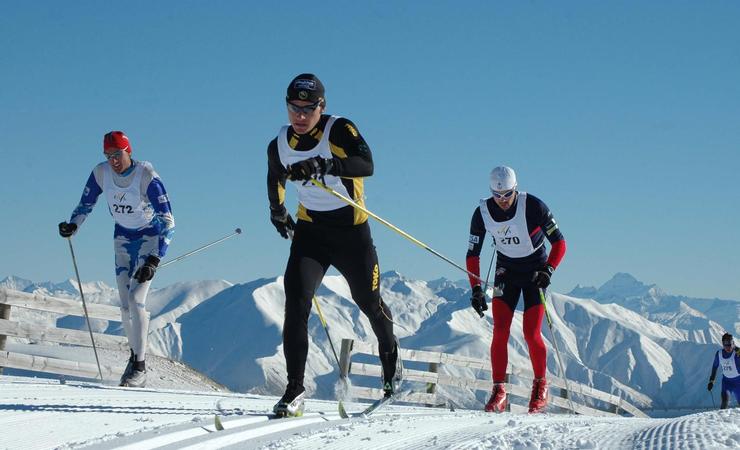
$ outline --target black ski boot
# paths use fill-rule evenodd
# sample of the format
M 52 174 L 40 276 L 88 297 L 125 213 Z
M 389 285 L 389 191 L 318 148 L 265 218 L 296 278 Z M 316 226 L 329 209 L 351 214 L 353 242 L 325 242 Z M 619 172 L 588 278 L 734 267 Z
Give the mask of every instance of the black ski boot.
M 301 382 L 293 381 L 289 381 L 284 394 L 278 403 L 273 408 L 274 414 L 280 417 L 298 417 L 303 416 L 305 395 L 305 389 Z
M 146 386 L 147 378 L 147 373 L 145 363 L 145 361 L 134 361 L 132 368 L 128 375 L 122 382 L 121 386 L 127 387 L 131 387 L 142 388 Z
M 119 381 L 119 386 L 124 386 L 125 381 L 131 374 L 135 360 L 135 355 L 132 349 L 130 351 L 130 357 L 128 360 L 127 364 L 123 373 Z
M 382 369 L 382 377 L 384 397 L 390 397 L 399 390 L 403 379 L 403 364 L 399 354 L 400 345 L 397 338 L 394 336 L 395 347 L 393 352 L 381 352 L 380 358 Z

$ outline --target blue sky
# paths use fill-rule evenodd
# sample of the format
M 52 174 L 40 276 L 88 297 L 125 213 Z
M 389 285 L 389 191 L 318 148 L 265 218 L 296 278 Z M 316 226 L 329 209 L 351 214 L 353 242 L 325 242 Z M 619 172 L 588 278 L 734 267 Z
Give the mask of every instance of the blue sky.
M 289 79 L 301 72 L 316 72 L 327 88 L 328 112 L 353 119 L 373 150 L 376 174 L 366 180 L 367 207 L 447 256 L 463 264 L 470 218 L 480 198 L 488 195 L 488 174 L 495 165 L 508 164 L 518 172 L 521 189 L 538 195 L 551 207 L 568 242 L 568 253 L 554 277 L 554 289 L 565 293 L 577 284 L 600 285 L 618 271 L 628 272 L 671 293 L 740 299 L 740 275 L 734 231 L 740 221 L 738 175 L 740 164 L 740 5 L 736 2 L 342 2 L 123 2 L 115 6 L 96 2 L 38 2 L 5 2 L 0 11 L 0 147 L 2 157 L 0 276 L 13 274 L 36 280 L 61 280 L 74 276 L 66 243 L 56 233 L 56 224 L 70 216 L 92 167 L 102 160 L 102 134 L 113 129 L 123 129 L 131 139 L 135 158 L 152 161 L 170 193 L 178 229 L 167 256 L 176 256 L 241 227 L 245 234 L 159 272 L 154 286 L 180 281 L 223 278 L 235 283 L 283 274 L 289 248 L 269 223 L 266 193 L 266 145 L 288 119 L 282 98 Z M 375 222 L 372 226 L 382 270 L 394 269 L 415 279 L 464 278 L 462 273 Z M 111 219 L 102 197 L 95 212 L 74 239 L 83 278 L 114 284 Z M 491 255 L 488 245 L 480 263 L 485 271 Z M 288 208 L 295 211 L 295 193 L 289 187 Z

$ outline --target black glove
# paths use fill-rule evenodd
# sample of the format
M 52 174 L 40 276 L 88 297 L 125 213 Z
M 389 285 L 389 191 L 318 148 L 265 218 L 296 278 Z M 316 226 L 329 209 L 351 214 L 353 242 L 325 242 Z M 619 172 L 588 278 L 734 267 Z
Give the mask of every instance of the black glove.
M 551 281 L 551 276 L 554 270 L 551 266 L 547 265 L 545 267 L 533 273 L 532 281 L 536 286 L 540 288 L 545 289 L 550 285 Z
M 64 238 L 68 238 L 75 234 L 77 229 L 77 225 L 73 223 L 62 222 L 58 224 L 59 232 L 60 236 Z
M 304 180 L 308 180 L 312 178 L 319 178 L 323 180 L 323 178 L 330 170 L 333 164 L 333 159 L 325 159 L 319 156 L 308 158 L 308 159 L 297 162 L 287 167 L 287 173 L 288 179 L 296 181 Z
M 485 295 L 480 285 L 475 285 L 472 290 L 471 305 L 475 311 L 479 314 L 480 318 L 484 316 L 483 312 L 488 309 Z
M 160 260 L 157 256 L 149 255 L 146 259 L 144 264 L 135 272 L 134 277 L 139 283 L 143 283 L 152 279 L 155 273 Z
M 503 267 L 497 267 L 494 278 L 494 285 L 493 296 L 496 297 L 502 296 L 505 285 L 506 275 L 506 269 Z
M 711 391 L 713 387 L 714 383 L 714 382 L 710 380 L 707 386 L 708 391 Z
M 276 213 L 275 211 L 271 211 L 271 215 L 270 219 L 272 223 L 275 227 L 280 235 L 285 239 L 289 239 L 289 232 L 293 231 L 295 227 L 295 223 L 292 217 L 283 209 L 282 213 Z

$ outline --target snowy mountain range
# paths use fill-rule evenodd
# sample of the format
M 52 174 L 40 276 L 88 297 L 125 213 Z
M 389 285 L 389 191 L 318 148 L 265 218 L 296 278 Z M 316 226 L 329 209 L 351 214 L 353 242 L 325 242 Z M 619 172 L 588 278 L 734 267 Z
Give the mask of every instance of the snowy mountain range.
M 628 274 L 619 273 L 599 288 L 578 286 L 566 295 L 552 293 L 548 300 L 556 336 L 568 377 L 608 392 L 619 393 L 640 408 L 692 408 L 712 406 L 705 388 L 714 353 L 724 331 L 740 333 L 740 301 L 690 298 L 666 294 L 657 287 L 645 285 Z M 150 345 L 152 353 L 181 360 L 235 391 L 280 395 L 286 382 L 281 340 L 284 297 L 281 277 L 236 284 L 221 280 L 179 283 L 160 289 L 152 289 L 147 306 L 152 315 Z M 465 283 L 440 279 L 429 282 L 409 279 L 396 271 L 382 274 L 381 293 L 392 312 L 402 347 L 438 351 L 488 359 L 492 327 L 490 315 L 481 320 L 469 306 L 469 290 Z M 375 341 L 369 324 L 351 300 L 348 286 L 341 276 L 327 276 L 316 294 L 336 347 L 342 338 Z M 327 337 L 314 310 L 309 322 L 310 348 L 306 371 L 306 387 L 313 398 L 334 398 L 334 384 L 338 373 Z M 12 276 L 0 281 L 2 287 L 63 297 L 78 297 L 77 285 L 70 280 L 59 283 L 36 283 Z M 516 312 L 509 345 L 509 362 L 514 367 L 530 368 L 529 359 L 522 333 L 522 313 Z M 118 305 L 116 290 L 101 282 L 83 283 L 87 301 Z M 440 388 L 439 394 L 460 405 L 479 408 L 487 394 Z M 560 374 L 547 325 L 542 328 L 548 347 L 548 372 Z M 53 315 L 15 309 L 12 319 L 54 321 Z M 93 327 L 97 330 L 121 335 L 120 323 L 96 320 Z M 486 379 L 490 372 L 451 368 L 457 376 Z M 78 329 L 85 326 L 79 318 L 57 318 L 57 325 Z

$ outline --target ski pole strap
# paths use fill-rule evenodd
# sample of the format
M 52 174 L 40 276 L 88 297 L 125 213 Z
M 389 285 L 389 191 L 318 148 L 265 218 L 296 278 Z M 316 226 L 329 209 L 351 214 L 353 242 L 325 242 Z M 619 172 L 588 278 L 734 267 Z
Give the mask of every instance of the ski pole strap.
M 359 210 L 367 214 L 386 226 L 420 247 L 426 250 L 474 278 L 484 283 L 486 289 L 489 284 L 478 275 L 474 274 L 456 263 L 396 226 L 375 214 L 366 208 L 360 205 L 353 200 L 337 192 L 332 188 L 327 186 L 315 178 L 310 178 L 311 183 Z

